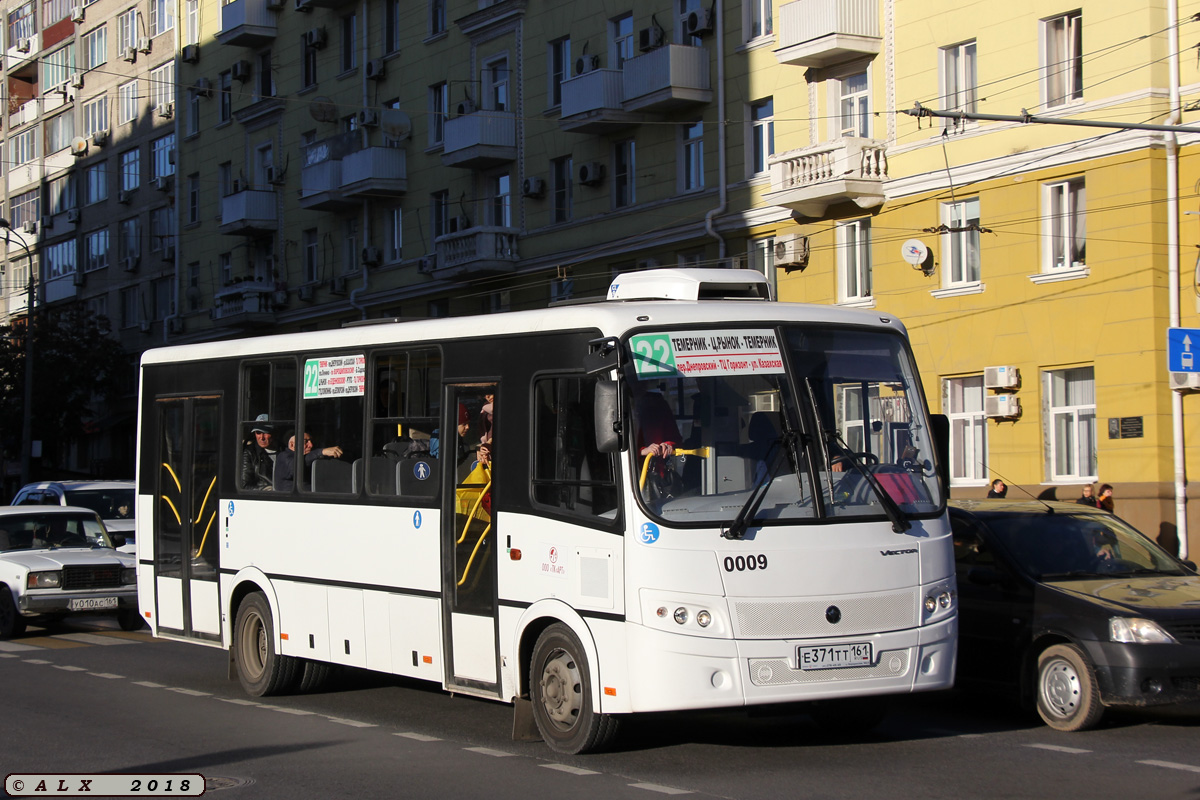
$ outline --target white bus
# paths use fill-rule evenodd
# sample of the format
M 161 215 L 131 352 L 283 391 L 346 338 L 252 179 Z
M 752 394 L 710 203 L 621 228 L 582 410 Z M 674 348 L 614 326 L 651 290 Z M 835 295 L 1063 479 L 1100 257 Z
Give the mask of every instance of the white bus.
M 252 696 L 311 690 L 340 664 L 438 682 L 447 691 L 515 703 L 516 732 L 540 737 L 560 753 L 596 750 L 609 743 L 622 717 L 636 712 L 754 706 L 812 700 L 814 716 L 831 724 L 871 724 L 884 695 L 947 688 L 954 678 L 957 612 L 952 546 L 929 416 L 903 325 L 881 313 L 772 302 L 763 276 L 744 270 L 655 270 L 619 276 L 603 299 L 564 307 L 474 317 L 359 323 L 339 329 L 151 349 L 141 361 L 137 536 L 140 609 L 156 636 L 231 649 L 231 669 Z

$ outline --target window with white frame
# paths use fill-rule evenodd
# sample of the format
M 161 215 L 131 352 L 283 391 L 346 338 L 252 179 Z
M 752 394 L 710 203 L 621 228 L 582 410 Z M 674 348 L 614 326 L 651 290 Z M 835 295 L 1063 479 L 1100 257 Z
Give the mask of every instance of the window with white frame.
M 121 153 L 119 157 L 120 163 L 120 189 L 124 191 L 136 189 L 140 184 L 140 165 L 139 150 L 135 148 Z
M 138 83 L 137 79 L 118 85 L 118 123 L 126 123 L 134 121 L 138 115 L 139 108 Z
M 1041 21 L 1043 60 L 1043 100 L 1048 107 L 1055 107 L 1083 98 L 1082 49 L 1082 11 L 1074 11 L 1066 14 Z
M 46 122 L 47 153 L 54 153 L 69 148 L 75 135 L 75 115 L 70 110 L 50 118 Z
M 187 278 L 187 288 L 185 291 L 185 296 L 187 304 L 187 310 L 191 312 L 200 311 L 203 297 L 200 288 L 200 277 L 201 267 L 200 262 L 191 262 L 186 266 Z
M 775 237 L 766 237 L 751 240 L 748 244 L 747 251 L 747 267 L 765 276 L 770 287 L 772 297 L 776 297 L 777 281 L 775 265 Z
M 443 81 L 430 86 L 428 91 L 429 113 L 428 146 L 440 146 L 444 140 L 444 129 L 445 123 L 449 116 L 449 95 L 447 83 Z
M 615 143 L 614 149 L 613 192 L 613 203 L 615 208 L 621 208 L 631 206 L 636 203 L 636 183 L 635 179 L 636 161 L 635 139 L 629 139 Z
M 401 260 L 403 251 L 402 244 L 403 240 L 402 211 L 401 206 L 394 206 L 386 210 L 387 215 L 385 218 L 387 226 L 386 235 L 386 261 L 395 263 Z
M 703 0 L 677 0 L 677 24 L 678 34 L 676 41 L 680 44 L 691 46 L 699 46 L 703 43 L 701 37 L 687 33 L 689 16 L 693 13 L 703 14 Z
M 839 136 L 869 138 L 870 134 L 870 102 L 868 73 L 864 70 L 835 79 L 831 82 L 837 92 Z
M 256 101 L 275 96 L 276 92 L 272 62 L 272 54 L 270 49 L 256 54 L 257 68 L 253 82 L 254 90 L 254 100 Z
M 950 424 L 950 464 L 952 485 L 982 485 L 988 481 L 987 420 L 984 410 L 984 399 L 986 392 L 982 375 L 943 380 L 943 405 Z
M 33 162 L 39 157 L 37 128 L 30 128 L 9 138 L 9 156 L 11 160 L 11 166 L 20 166 Z
M 12 212 L 12 217 L 10 224 L 13 229 L 19 229 L 28 224 L 38 224 L 41 214 L 41 194 L 40 189 L 35 189 L 13 197 L 10 201 L 10 205 Z
M 942 260 L 946 267 L 943 271 L 946 288 L 977 284 L 981 281 L 980 254 L 980 212 L 979 197 L 941 205 L 942 223 L 947 231 L 941 234 L 942 242 Z
M 1044 208 L 1043 217 L 1044 254 L 1043 272 L 1051 272 L 1082 269 L 1086 264 L 1085 193 L 1084 177 L 1079 177 L 1043 185 Z
M 85 168 L 85 203 L 93 204 L 107 200 L 108 180 L 107 161 L 102 161 Z
M 19 40 L 31 38 L 37 31 L 37 26 L 34 0 L 28 2 L 17 4 L 7 11 L 7 18 L 8 34 L 7 41 L 10 47 L 15 45 Z
M 302 236 L 304 279 L 306 283 L 316 283 L 319 279 L 319 246 L 318 229 L 312 228 L 303 230 Z
M 186 106 L 185 137 L 195 135 L 200 132 L 201 106 L 201 97 L 200 92 L 190 89 L 186 93 Z
M 106 333 L 110 330 L 111 322 L 108 318 L 108 294 L 95 296 L 85 299 L 85 308 L 97 321 L 101 325 L 101 329 Z
M 107 131 L 109 127 L 107 97 L 102 95 L 86 102 L 82 105 L 83 121 L 83 135 L 89 135 L 98 131 Z
M 185 10 L 185 17 L 184 40 L 181 44 L 198 44 L 200 32 L 200 0 L 185 0 L 184 8 Z
M 341 37 L 340 67 L 343 72 L 354 69 L 357 65 L 357 56 L 358 52 L 357 41 L 357 16 L 354 12 L 342 17 L 340 23 Z
M 772 0 L 744 0 L 746 12 L 746 23 L 747 40 L 763 36 L 773 36 L 773 15 Z
M 118 52 L 123 52 L 126 48 L 135 47 L 137 43 L 137 9 L 130 9 L 117 17 L 117 46 Z
M 218 255 L 218 267 L 222 285 L 228 286 L 232 282 L 233 276 L 232 257 L 232 253 L 222 253 Z
M 109 241 L 109 230 L 105 228 L 87 234 L 85 238 L 85 259 L 84 263 L 85 271 L 94 271 L 108 267 Z
M 509 70 L 507 57 L 498 57 L 485 63 L 481 80 L 484 91 L 484 99 L 485 107 L 490 110 L 501 111 L 508 110 L 510 101 L 509 96 Z
M 193 173 L 187 176 L 187 224 L 195 224 L 200 222 L 200 177 L 199 173 Z
M 309 88 L 317 85 L 318 48 L 310 42 L 306 32 L 301 38 L 301 62 L 300 66 L 301 84 L 302 88 Z
M 769 157 L 774 154 L 774 141 L 773 98 L 766 98 L 750 104 L 748 110 L 749 131 L 751 146 L 747 152 L 750 160 L 748 174 L 760 174 L 767 171 Z
M 49 207 L 49 212 L 52 216 L 77 207 L 74 174 L 68 173 L 52 179 L 47 183 L 47 199 Z
M 150 0 L 150 36 L 154 37 L 173 29 L 175 24 L 175 9 L 173 0 Z
M 1097 476 L 1096 431 L 1096 414 L 1094 368 L 1089 366 L 1044 372 L 1045 412 L 1049 423 L 1046 427 L 1049 438 L 1047 444 L 1048 476 L 1051 481 L 1095 481 Z
M 173 155 L 175 147 L 175 137 L 173 133 L 156 139 L 151 142 L 152 158 L 152 169 L 151 178 L 163 177 L 173 175 L 175 171 Z
M 434 35 L 447 31 L 447 23 L 446 0 L 429 0 L 429 34 Z
M 385 0 L 384 5 L 382 45 L 384 54 L 388 55 L 399 52 L 401 33 L 401 19 L 400 0 Z
M 692 191 L 702 189 L 704 185 L 704 161 L 703 126 L 701 122 L 680 125 L 679 187 L 680 191 Z
M 347 217 L 342 220 L 342 237 L 343 241 L 342 254 L 342 273 L 354 272 L 359 266 L 360 253 L 358 245 L 359 235 L 359 222 L 357 217 Z
M 973 40 L 951 46 L 941 48 L 940 70 L 942 105 L 942 110 L 975 113 L 977 109 L 977 96 L 978 86 L 976 72 L 976 61 L 977 43 Z M 953 124 L 952 120 L 942 119 L 944 125 Z
M 170 207 L 161 207 L 150 211 L 150 244 L 152 252 L 169 252 L 175 248 L 175 217 Z
M 103 65 L 107 62 L 107 27 L 103 25 L 84 35 L 82 43 L 85 69 L 94 69 Z
M 610 40 L 610 62 L 611 68 L 622 69 L 624 62 L 634 57 L 635 53 L 635 47 L 633 23 L 633 16 L 631 12 L 609 20 Z
M 548 84 L 547 88 L 548 102 L 549 107 L 560 107 L 562 102 L 562 82 L 571 77 L 571 43 L 569 37 L 563 37 L 548 43 L 547 51 L 548 67 Z
M 71 240 L 43 246 L 45 272 L 47 279 L 52 279 L 75 273 L 76 269 L 76 240 Z
M 120 294 L 120 327 L 125 328 L 132 327 L 141 321 L 141 313 L 139 295 L 139 287 L 135 285 L 122 288 Z
M 43 60 L 43 84 L 48 87 L 65 86 L 77 71 L 75 45 L 71 43 L 48 54 Z
M 121 220 L 118 224 L 118 257 L 124 261 L 140 258 L 141 250 L 140 232 L 141 228 L 138 217 Z
M 72 5 L 71 0 L 43 0 L 42 7 L 42 27 L 45 29 L 60 21 L 65 19 L 70 16 Z
M 226 70 L 218 74 L 218 80 L 217 94 L 218 104 L 218 125 L 229 122 L 232 118 L 232 80 L 231 71 Z
M 435 239 L 449 233 L 449 218 L 450 214 L 449 195 L 448 190 L 440 190 L 431 194 L 431 234 Z
M 172 60 L 151 71 L 149 77 L 150 98 L 152 107 L 173 105 L 175 89 L 175 66 Z
M 512 179 L 508 172 L 492 175 L 489 180 L 490 207 L 489 216 L 490 224 L 500 227 L 512 227 Z
M 869 219 L 859 219 L 837 224 L 836 233 L 838 249 L 837 253 L 838 271 L 838 292 L 839 302 L 852 303 L 870 300 L 872 296 L 871 243 L 871 228 Z
M 573 211 L 573 157 L 568 155 L 551 160 L 551 191 L 553 199 L 553 222 L 566 222 L 572 219 Z

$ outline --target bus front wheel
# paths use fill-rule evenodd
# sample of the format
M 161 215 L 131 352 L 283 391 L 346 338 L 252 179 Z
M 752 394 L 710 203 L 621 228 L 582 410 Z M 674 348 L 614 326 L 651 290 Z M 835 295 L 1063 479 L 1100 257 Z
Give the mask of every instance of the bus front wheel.
M 246 692 L 252 696 L 263 696 L 284 693 L 295 684 L 298 663 L 296 658 L 280 655 L 276 650 L 272 614 L 268 603 L 263 593 L 255 592 L 245 598 L 238 610 L 235 627 L 235 660 L 239 680 Z
M 595 712 L 592 701 L 592 676 L 583 648 L 575 634 L 566 625 L 555 623 L 542 632 L 535 645 L 530 672 L 531 701 L 536 724 L 545 742 L 554 750 L 561 753 L 574 754 L 601 750 L 611 742 L 617 731 L 618 721 L 615 717 Z

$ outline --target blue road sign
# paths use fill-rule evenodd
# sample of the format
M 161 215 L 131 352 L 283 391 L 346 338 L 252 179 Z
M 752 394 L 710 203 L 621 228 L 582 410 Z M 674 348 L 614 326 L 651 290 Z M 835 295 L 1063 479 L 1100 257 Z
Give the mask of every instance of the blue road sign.
M 1200 329 L 1184 328 L 1168 328 L 1167 339 L 1168 372 L 1200 372 Z

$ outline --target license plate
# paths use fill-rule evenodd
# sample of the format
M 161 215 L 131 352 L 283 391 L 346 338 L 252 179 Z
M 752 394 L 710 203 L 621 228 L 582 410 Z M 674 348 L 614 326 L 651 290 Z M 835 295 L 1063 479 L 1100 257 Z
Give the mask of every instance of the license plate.
M 825 646 L 806 646 L 798 648 L 798 662 L 801 669 L 808 670 L 868 666 L 873 663 L 872 643 L 851 643 Z
M 76 598 L 69 601 L 68 605 L 68 609 L 73 611 L 113 609 L 118 607 L 118 598 L 114 597 L 99 597 L 95 598 Z

